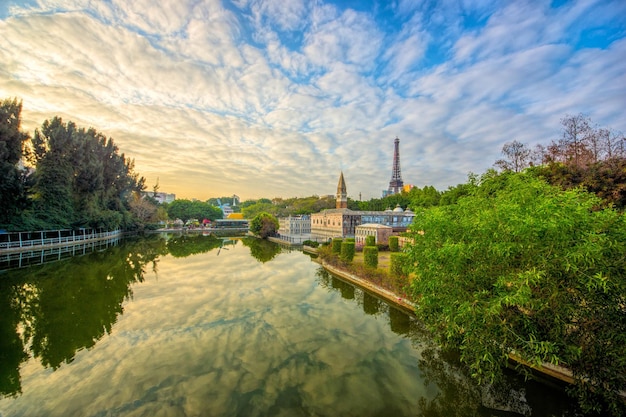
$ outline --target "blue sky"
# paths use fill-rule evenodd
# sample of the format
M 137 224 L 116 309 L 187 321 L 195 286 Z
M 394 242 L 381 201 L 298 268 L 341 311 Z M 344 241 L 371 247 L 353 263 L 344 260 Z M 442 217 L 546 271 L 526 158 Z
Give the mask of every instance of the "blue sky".
M 441 190 L 466 181 L 468 173 L 482 173 L 501 157 L 502 144 L 515 139 L 531 146 L 559 138 L 563 116 L 584 113 L 600 126 L 626 132 L 626 1 L 468 1 L 145 0 L 3 0 L 0 9 L 0 98 L 17 97 L 23 101 L 23 128 L 31 133 L 46 119 L 57 115 L 113 137 L 122 152 L 133 159 L 150 188 L 158 181 L 161 191 L 176 193 L 178 198 L 206 198 L 236 194 L 245 199 L 335 194 L 339 171 L 343 170 L 350 198 L 378 198 L 391 180 L 393 139 L 399 136 L 402 174 L 405 184 L 432 185 Z

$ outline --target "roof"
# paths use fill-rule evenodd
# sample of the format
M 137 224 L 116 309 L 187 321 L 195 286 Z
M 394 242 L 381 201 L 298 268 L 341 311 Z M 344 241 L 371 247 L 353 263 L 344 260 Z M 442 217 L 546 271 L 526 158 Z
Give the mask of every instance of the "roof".
M 242 213 L 230 213 L 229 215 L 228 213 L 227 219 L 244 219 L 244 218 Z

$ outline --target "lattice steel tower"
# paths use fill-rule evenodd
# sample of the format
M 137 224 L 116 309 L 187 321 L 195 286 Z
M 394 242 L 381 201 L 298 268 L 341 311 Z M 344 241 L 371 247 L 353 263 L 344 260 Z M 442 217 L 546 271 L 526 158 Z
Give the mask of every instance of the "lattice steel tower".
M 399 148 L 399 139 L 397 136 L 394 141 L 394 152 L 392 172 L 392 176 L 391 180 L 389 184 L 388 194 L 396 194 L 402 191 L 403 187 L 403 181 L 401 177 L 400 161 Z

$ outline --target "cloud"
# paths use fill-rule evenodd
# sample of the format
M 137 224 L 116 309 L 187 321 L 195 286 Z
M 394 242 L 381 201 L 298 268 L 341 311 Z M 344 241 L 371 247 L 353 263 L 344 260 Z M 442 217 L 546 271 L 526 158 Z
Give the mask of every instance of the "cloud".
M 136 160 L 136 169 L 153 185 L 158 177 L 161 189 L 186 198 L 206 198 L 236 193 L 244 198 L 333 194 L 339 169 L 344 169 L 350 196 L 378 197 L 389 181 L 394 137 L 400 137 L 404 183 L 435 186 L 441 189 L 464 181 L 469 171 L 481 173 L 499 158 L 502 145 L 513 138 L 534 143 L 549 140 L 557 135 L 561 116 L 583 112 L 600 125 L 626 131 L 622 115 L 626 97 L 624 24 L 614 17 L 625 9 L 621 2 L 576 1 L 555 8 L 544 2 L 399 2 L 381 7 L 363 5 L 357 10 L 325 2 L 240 0 L 229 4 L 217 0 L 160 2 L 158 7 L 147 7 L 146 3 L 117 0 L 109 2 L 42 0 L 29 7 L 11 2 L 0 22 L 0 96 L 23 99 L 23 126 L 30 131 L 55 114 L 113 137 L 123 153 Z

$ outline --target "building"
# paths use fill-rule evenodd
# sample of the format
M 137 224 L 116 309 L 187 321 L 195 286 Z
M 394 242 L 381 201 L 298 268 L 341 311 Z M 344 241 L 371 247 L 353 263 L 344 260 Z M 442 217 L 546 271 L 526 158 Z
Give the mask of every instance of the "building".
M 375 236 L 375 244 L 388 245 L 389 241 L 389 236 L 393 235 L 393 228 L 382 224 L 367 223 L 357 226 L 355 230 L 355 244 L 357 247 L 361 247 L 365 245 L 366 237 L 369 236 Z
M 175 194 L 171 194 L 162 192 L 159 192 L 155 193 L 151 191 L 142 191 L 141 193 L 143 198 L 147 197 L 154 198 L 157 202 L 161 204 L 165 203 L 169 203 L 173 202 L 176 198 Z
M 303 215 L 299 216 L 291 216 L 278 219 L 279 223 L 278 236 L 281 239 L 293 243 L 302 243 L 303 241 L 311 239 L 311 217 L 307 215 Z
M 385 211 L 355 211 L 347 208 L 347 195 L 346 186 L 343 174 L 341 172 L 337 189 L 336 209 L 328 209 L 311 215 L 311 239 L 318 241 L 327 241 L 335 237 L 356 237 L 356 227 L 365 224 L 378 224 L 390 227 L 394 233 L 399 233 L 407 230 L 408 226 L 412 223 L 415 215 L 411 210 L 404 210 L 398 206 L 393 210 L 389 209 Z

